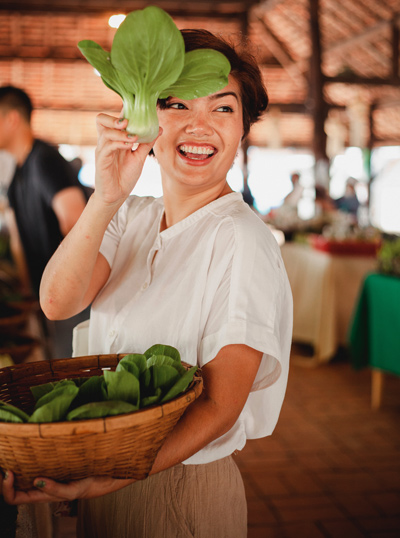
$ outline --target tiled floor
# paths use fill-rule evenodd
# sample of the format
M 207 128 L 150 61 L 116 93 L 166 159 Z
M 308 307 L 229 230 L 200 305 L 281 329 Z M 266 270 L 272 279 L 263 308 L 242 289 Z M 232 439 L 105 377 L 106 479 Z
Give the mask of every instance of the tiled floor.
M 279 422 L 272 436 L 265 439 L 250 441 L 242 452 L 235 457 L 243 475 L 248 498 L 249 518 L 249 538 L 399 538 L 400 532 L 400 378 L 386 376 L 382 408 L 377 411 L 370 410 L 370 371 L 355 372 L 346 360 L 337 360 L 314 369 L 292 364 L 287 394 Z M 65 521 L 58 538 L 74 538 L 73 521 Z

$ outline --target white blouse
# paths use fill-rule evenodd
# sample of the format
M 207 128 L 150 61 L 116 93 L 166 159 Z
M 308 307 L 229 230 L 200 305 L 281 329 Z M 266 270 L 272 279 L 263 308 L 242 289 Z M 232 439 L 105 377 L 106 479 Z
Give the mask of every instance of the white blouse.
M 131 196 L 111 221 L 100 249 L 111 267 L 111 276 L 92 305 L 89 332 L 89 354 L 116 353 L 142 353 L 154 344 L 167 344 L 177 348 L 184 362 L 202 367 L 215 358 L 221 348 L 230 344 L 243 344 L 263 352 L 263 359 L 247 402 L 238 420 L 231 430 L 189 458 L 184 463 L 207 463 L 224 457 L 244 447 L 247 438 L 258 438 L 271 434 L 277 422 L 286 389 L 292 330 L 292 296 L 279 248 L 269 229 L 244 202 L 240 193 L 231 193 L 212 202 L 166 230 L 159 232 L 164 209 L 162 199 Z

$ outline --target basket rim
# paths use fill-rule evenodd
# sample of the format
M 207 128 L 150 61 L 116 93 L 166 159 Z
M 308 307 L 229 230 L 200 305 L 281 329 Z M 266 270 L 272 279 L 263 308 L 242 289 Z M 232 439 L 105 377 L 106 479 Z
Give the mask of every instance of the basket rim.
M 42 423 L 20 423 L 0 422 L 0 435 L 5 436 L 50 438 L 86 434 L 106 433 L 120 429 L 137 426 L 145 423 L 150 419 L 160 419 L 188 405 L 200 396 L 203 388 L 203 381 L 200 368 L 195 374 L 192 382 L 185 392 L 163 404 L 157 404 L 129 413 L 106 417 L 79 420 Z M 4 371 L 10 372 L 11 376 L 16 371 L 18 372 L 16 381 L 20 378 L 19 374 L 26 366 L 31 367 L 24 369 L 32 370 L 32 365 L 48 364 L 48 368 L 43 369 L 39 365 L 39 373 L 50 372 L 55 373 L 60 372 L 64 373 L 68 370 L 64 368 L 66 362 L 77 361 L 87 365 L 88 358 L 92 366 L 98 363 L 100 369 L 110 367 L 105 364 L 107 359 L 118 361 L 129 353 L 122 354 L 96 355 L 63 359 L 53 359 L 9 366 L 0 368 L 0 374 Z M 182 361 L 183 365 L 192 366 Z

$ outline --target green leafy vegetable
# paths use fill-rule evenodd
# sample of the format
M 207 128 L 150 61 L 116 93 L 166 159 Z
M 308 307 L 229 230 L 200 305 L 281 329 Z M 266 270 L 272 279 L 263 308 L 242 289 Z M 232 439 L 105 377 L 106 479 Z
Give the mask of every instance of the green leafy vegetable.
M 78 43 L 78 47 L 87 60 L 100 74 L 105 85 L 120 95 L 123 102 L 123 116 L 128 119 L 128 132 L 138 135 L 138 143 L 151 142 L 157 137 L 159 129 L 157 113 L 157 99 L 173 96 L 183 99 L 191 99 L 206 96 L 227 86 L 230 63 L 223 54 L 211 49 L 200 49 L 185 53 L 184 41 L 181 33 L 170 16 L 159 7 L 150 6 L 143 9 L 129 13 L 116 32 L 110 52 L 105 51 L 101 46 L 90 40 L 83 40 Z
M 168 391 L 176 382 L 180 376 L 179 372 L 173 366 L 167 365 L 154 365 L 149 368 L 152 374 L 152 381 L 154 389 L 160 388 L 164 393 Z
M 178 350 L 172 346 L 165 345 L 161 344 L 155 344 L 145 351 L 144 355 L 148 359 L 154 355 L 161 355 L 169 357 L 180 363 L 181 359 L 180 354 Z
M 78 387 L 73 382 L 70 384 L 65 384 L 58 388 L 53 389 L 50 393 L 44 395 L 37 403 L 37 407 L 29 419 L 29 422 L 56 422 L 64 419 L 72 402 L 77 395 L 79 391 Z
M 185 391 L 190 384 L 196 371 L 197 371 L 197 366 L 193 366 L 193 367 L 186 371 L 175 383 L 168 391 L 162 399 L 160 403 L 164 403 L 169 400 L 173 398 L 182 392 Z
M 160 366 L 166 365 L 171 366 L 176 369 L 178 373 L 183 374 L 186 370 L 182 365 L 181 363 L 175 360 L 170 357 L 162 355 L 152 355 L 147 361 L 147 367 L 150 368 L 150 367 L 155 365 Z
M 154 394 L 149 396 L 147 396 L 141 399 L 140 405 L 141 407 L 145 407 L 156 404 L 160 399 L 162 395 L 162 391 L 161 388 L 157 388 Z
M 137 409 L 139 408 L 140 394 L 140 386 L 139 381 L 136 377 L 126 370 L 118 371 L 105 371 L 104 376 L 107 388 L 108 398 L 110 400 L 120 400 L 128 402 L 133 405 Z
M 79 420 L 95 418 L 102 418 L 108 416 L 113 416 L 126 413 L 129 413 L 137 410 L 137 408 L 131 404 L 123 401 L 105 401 L 103 402 L 96 402 L 88 403 L 69 412 L 66 418 L 68 420 Z
M 30 387 L 35 403 L 34 410 L 31 416 L 11 404 L 0 401 L 0 421 L 21 423 L 26 422 L 36 423 L 97 418 L 132 412 L 148 406 L 166 402 L 183 392 L 190 385 L 198 366 L 187 369 L 181 362 L 179 351 L 172 346 L 157 344 L 148 349 L 144 354 L 128 354 L 119 361 L 115 371 L 105 370 L 103 375 L 66 379 Z
M 5 402 L 0 401 L 0 421 L 9 422 L 26 422 L 29 420 L 29 416 L 25 412 L 14 406 Z
M 36 402 L 43 396 L 48 393 L 52 391 L 56 384 L 56 383 L 51 382 L 49 383 L 43 384 L 35 386 L 30 387 L 30 390 Z
M 104 376 L 94 376 L 82 380 L 84 381 L 81 385 L 79 380 L 75 380 L 75 384 L 79 385 L 79 389 L 78 393 L 76 397 L 72 403 L 72 407 L 76 408 L 88 403 L 93 402 L 99 402 L 107 400 L 107 391 Z
M 141 354 L 130 354 L 121 359 L 116 368 L 116 371 L 120 371 L 121 369 L 125 369 L 134 375 L 138 378 L 147 368 L 146 361 L 146 357 Z
M 67 379 L 55 383 L 50 391 L 46 389 L 46 392 L 37 400 L 34 408 L 35 410 L 42 406 L 47 404 L 55 398 L 63 394 L 66 387 L 70 387 L 77 388 L 75 383 L 71 380 Z M 76 389 L 75 393 L 76 394 L 79 392 Z

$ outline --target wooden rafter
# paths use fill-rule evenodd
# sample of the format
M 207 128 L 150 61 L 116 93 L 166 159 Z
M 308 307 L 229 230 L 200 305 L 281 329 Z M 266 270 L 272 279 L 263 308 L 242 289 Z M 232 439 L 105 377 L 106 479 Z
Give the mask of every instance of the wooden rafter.
M 324 52 L 331 54 L 331 53 L 344 52 L 352 48 L 357 45 L 362 45 L 369 41 L 373 37 L 381 33 L 385 30 L 390 27 L 396 27 L 398 30 L 400 23 L 400 16 L 396 16 L 393 21 L 387 20 L 382 20 L 378 22 L 372 26 L 366 29 L 358 34 L 352 36 L 347 39 L 343 40 L 343 39 L 326 47 Z
M 256 22 L 263 28 L 260 36 L 265 45 L 297 85 L 304 86 L 307 82 L 306 78 L 295 61 L 291 57 L 285 46 L 272 31 L 261 16 L 255 14 Z

